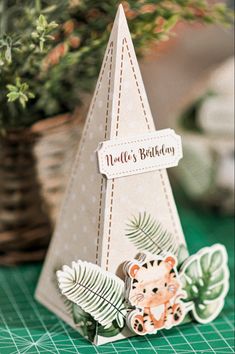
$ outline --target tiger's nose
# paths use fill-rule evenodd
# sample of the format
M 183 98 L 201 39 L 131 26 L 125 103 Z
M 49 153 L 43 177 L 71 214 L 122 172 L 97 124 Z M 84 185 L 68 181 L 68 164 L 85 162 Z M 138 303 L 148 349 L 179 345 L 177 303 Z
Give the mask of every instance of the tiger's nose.
M 152 292 L 153 291 L 155 293 L 157 293 L 158 289 L 159 288 L 153 288 Z

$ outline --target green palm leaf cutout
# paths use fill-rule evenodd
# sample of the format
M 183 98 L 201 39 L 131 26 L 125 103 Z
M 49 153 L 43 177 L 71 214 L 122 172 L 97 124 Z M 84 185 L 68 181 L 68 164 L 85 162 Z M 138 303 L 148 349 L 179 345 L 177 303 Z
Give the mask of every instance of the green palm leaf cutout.
M 175 237 L 168 231 L 164 229 L 162 225 L 145 212 L 143 213 L 139 213 L 139 215 L 131 220 L 127 226 L 126 235 L 129 239 L 136 246 L 138 250 L 144 251 L 148 251 L 153 254 L 164 254 L 168 252 L 177 255 L 179 245 Z
M 99 266 L 80 260 L 72 263 L 72 267 L 64 265 L 61 271 L 57 271 L 57 275 L 59 286 L 61 293 L 67 297 L 67 299 L 80 306 L 83 310 L 89 314 L 98 322 L 105 327 L 111 326 L 114 319 L 120 327 L 123 327 L 126 314 L 126 309 L 124 303 L 124 282 L 118 277 L 111 273 L 103 271 Z
M 229 288 L 229 272 L 227 262 L 227 253 L 225 247 L 219 244 L 217 244 L 211 247 L 204 248 L 197 253 L 186 260 L 180 270 L 180 277 L 183 287 L 187 294 L 186 302 L 186 306 L 191 312 L 196 321 L 200 323 L 207 323 L 215 319 L 223 308 L 224 300 Z

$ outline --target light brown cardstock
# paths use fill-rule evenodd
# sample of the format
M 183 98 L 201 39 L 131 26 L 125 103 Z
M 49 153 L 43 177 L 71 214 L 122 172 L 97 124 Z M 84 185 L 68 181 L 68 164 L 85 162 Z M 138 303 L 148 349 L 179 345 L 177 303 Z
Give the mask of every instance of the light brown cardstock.
M 63 264 L 71 265 L 71 261 L 80 259 L 97 264 L 104 269 L 122 276 L 122 266 L 123 262 L 133 259 L 139 251 L 125 236 L 126 225 L 132 216 L 144 212 L 150 214 L 155 218 L 169 231 L 173 234 L 178 242 L 185 244 L 184 237 L 167 175 L 166 170 L 160 170 L 109 180 L 99 173 L 96 149 L 100 142 L 116 138 L 125 138 L 154 131 L 155 128 L 126 20 L 122 6 L 119 6 L 104 58 L 101 70 L 86 122 L 83 134 L 75 161 L 63 204 L 36 291 L 36 299 L 70 325 L 75 328 L 71 314 L 67 311 L 65 302 L 58 289 L 56 277 L 56 270 L 61 269 Z M 108 338 L 97 336 L 94 341 L 97 345 L 131 336 L 130 332 L 126 327 L 123 332 L 116 337 Z

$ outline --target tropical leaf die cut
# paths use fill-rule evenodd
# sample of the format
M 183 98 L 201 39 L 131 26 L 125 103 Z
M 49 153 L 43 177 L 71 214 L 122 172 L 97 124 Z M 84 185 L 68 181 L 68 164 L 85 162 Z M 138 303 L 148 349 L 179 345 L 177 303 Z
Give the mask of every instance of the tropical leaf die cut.
M 106 328 L 112 325 L 113 320 L 117 321 L 118 326 L 123 327 L 125 322 L 126 312 L 124 293 L 124 283 L 120 278 L 113 274 L 102 270 L 99 266 L 91 263 L 80 260 L 76 262 L 72 262 L 72 267 L 66 266 L 68 265 L 63 266 L 62 270 L 57 271 L 58 284 L 62 294 L 66 296 L 67 299 L 80 306 L 83 310 L 89 314 L 99 323 Z
M 177 255 L 179 245 L 177 240 L 168 230 L 164 229 L 160 222 L 155 221 L 149 214 L 145 213 L 139 213 L 138 217 L 133 217 L 127 225 L 126 234 L 130 241 L 134 243 L 138 250 L 147 251 L 155 255 L 170 253 Z
M 192 314 L 195 320 L 201 323 L 207 323 L 215 319 L 223 308 L 224 300 L 229 288 L 229 272 L 227 262 L 227 253 L 225 247 L 219 244 L 216 244 L 211 247 L 204 248 L 197 253 L 188 258 L 184 263 L 180 271 L 180 278 L 183 284 L 183 288 L 187 294 L 186 302 L 188 303 L 187 307 Z

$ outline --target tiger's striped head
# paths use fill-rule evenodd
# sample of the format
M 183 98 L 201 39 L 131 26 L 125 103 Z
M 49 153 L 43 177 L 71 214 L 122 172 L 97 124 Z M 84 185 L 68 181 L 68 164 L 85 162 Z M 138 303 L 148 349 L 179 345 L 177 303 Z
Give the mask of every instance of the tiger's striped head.
M 151 260 L 141 264 L 136 261 L 131 263 L 127 270 L 130 281 L 129 282 L 129 300 L 132 306 L 142 307 L 140 308 L 149 307 L 156 307 L 168 302 L 174 297 L 175 297 L 180 287 L 180 283 L 177 277 L 175 268 L 176 262 L 175 258 L 173 256 L 169 256 L 164 259 Z

